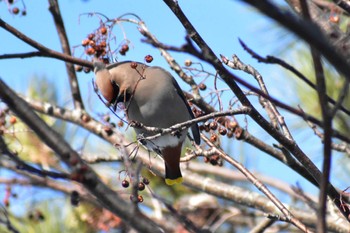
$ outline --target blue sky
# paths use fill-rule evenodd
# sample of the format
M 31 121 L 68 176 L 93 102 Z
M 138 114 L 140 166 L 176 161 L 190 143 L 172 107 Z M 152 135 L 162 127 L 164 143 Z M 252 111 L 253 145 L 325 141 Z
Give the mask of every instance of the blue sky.
M 258 63 L 239 46 L 238 38 L 242 39 L 246 44 L 262 55 L 272 55 L 279 56 L 285 45 L 285 42 L 294 38 L 284 31 L 278 30 L 276 24 L 262 16 L 254 10 L 239 1 L 214 1 L 192 0 L 190 1 L 179 1 L 180 6 L 207 43 L 208 43 L 217 55 L 222 54 L 230 58 L 232 54 L 237 54 L 241 60 L 254 66 L 264 77 L 271 95 L 293 103 L 297 100 L 293 97 L 293 89 L 285 86 L 287 78 L 282 70 L 275 66 L 269 66 Z M 89 12 L 100 12 L 111 18 L 115 18 L 125 13 L 134 13 L 143 19 L 151 32 L 162 42 L 166 44 L 181 46 L 184 42 L 185 31 L 168 7 L 161 0 L 136 1 L 138 0 L 110 0 L 90 1 L 73 0 L 59 2 L 71 46 L 78 45 L 91 32 L 100 25 L 97 19 L 78 15 Z M 0 60 L 0 77 L 16 91 L 25 93 L 29 84 L 30 77 L 34 75 L 44 76 L 56 83 L 59 88 L 58 105 L 64 105 L 70 100 L 69 89 L 65 67 L 63 62 L 54 59 L 40 58 L 18 59 Z M 59 40 L 46 1 L 26 1 L 27 7 L 27 16 L 23 17 L 10 15 L 3 0 L 0 4 L 0 16 L 5 21 L 33 39 L 54 50 L 61 51 Z M 243 146 L 237 141 L 225 142 L 225 147 L 230 147 L 233 157 L 240 160 L 242 153 L 245 159 L 241 161 L 254 171 L 259 171 L 286 181 L 291 184 L 301 183 L 306 190 L 315 190 L 289 169 L 262 153 L 248 146 Z M 170 70 L 164 59 L 160 55 L 159 51 L 149 45 L 140 42 L 141 36 L 134 25 L 125 25 L 127 36 L 132 41 L 133 47 L 126 57 L 118 56 L 119 60 L 133 60 L 142 61 L 145 55 L 150 54 L 154 57 L 153 65 L 158 65 Z M 32 48 L 0 28 L 0 54 L 35 51 Z M 78 80 L 87 109 L 95 108 L 102 109 L 103 107 L 91 89 L 91 81 L 93 74 L 78 73 Z M 316 148 L 312 146 L 319 141 L 310 130 L 305 131 L 293 130 L 297 140 L 301 142 L 306 153 L 315 155 L 316 161 L 321 161 L 321 148 Z M 260 133 L 263 140 L 269 143 L 275 142 L 253 123 L 249 122 L 249 129 L 253 134 Z M 180 64 L 190 56 L 185 54 L 171 53 Z M 240 72 L 234 72 L 242 77 L 246 77 L 255 85 L 254 79 Z M 287 124 L 294 125 L 294 120 L 299 119 L 295 117 L 287 117 Z M 179 81 L 180 85 L 186 90 L 190 88 Z M 240 123 L 244 125 L 244 119 L 240 118 Z M 123 37 L 117 35 L 117 40 Z M 20 8 L 22 4 L 16 3 Z

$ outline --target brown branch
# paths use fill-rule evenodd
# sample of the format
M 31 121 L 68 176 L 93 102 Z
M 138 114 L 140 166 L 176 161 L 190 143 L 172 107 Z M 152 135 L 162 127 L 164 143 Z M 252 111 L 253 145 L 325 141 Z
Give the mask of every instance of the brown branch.
M 72 56 L 68 39 L 63 20 L 61 14 L 58 2 L 57 0 L 49 0 L 49 10 L 51 13 L 53 17 L 57 32 L 58 33 L 62 48 L 63 53 L 67 55 Z M 73 101 L 75 108 L 84 109 L 84 106 L 79 89 L 79 86 L 74 66 L 72 63 L 65 62 L 67 63 L 65 63 L 68 76 L 73 99 Z
M 322 115 L 324 132 L 323 164 L 322 171 L 323 172 L 320 185 L 319 202 L 318 214 L 319 220 L 317 224 L 317 231 L 320 233 L 325 233 L 327 229 L 326 221 L 327 209 L 327 189 L 329 181 L 331 165 L 331 156 L 332 152 L 331 148 L 332 136 L 332 122 L 331 113 L 328 107 L 327 97 L 326 95 L 327 91 L 325 77 L 320 55 L 317 50 L 310 46 L 311 54 L 313 62 L 315 72 L 316 80 L 316 90 L 318 94 Z M 306 20 L 311 20 L 310 13 L 308 7 L 308 3 L 304 0 L 300 0 L 300 4 L 302 9 L 302 14 Z
M 50 57 L 58 59 L 63 61 L 72 63 L 88 67 L 93 68 L 93 66 L 92 62 L 85 60 L 73 57 L 66 54 L 60 53 L 56 51 L 50 49 L 46 47 L 32 39 L 28 37 L 19 31 L 15 28 L 8 24 L 0 18 L 0 27 L 4 29 L 12 34 L 24 42 L 37 49 L 44 55 Z
M 39 51 L 36 51 L 32 52 L 22 53 L 6 54 L 0 55 L 0 59 L 14 59 L 19 58 L 24 59 L 24 58 L 41 57 L 51 57 L 47 54 L 45 54 Z

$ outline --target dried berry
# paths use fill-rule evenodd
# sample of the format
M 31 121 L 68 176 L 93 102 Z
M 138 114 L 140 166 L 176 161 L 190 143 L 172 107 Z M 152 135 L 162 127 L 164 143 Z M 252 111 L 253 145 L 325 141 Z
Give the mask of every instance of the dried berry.
M 210 140 L 212 143 L 216 142 L 218 137 L 217 134 L 211 134 L 210 139 Z
M 142 195 L 138 195 L 138 202 L 142 203 L 143 201 L 144 200 Z
M 226 123 L 226 126 L 229 130 L 234 131 L 237 126 L 238 125 L 236 121 L 230 121 Z
M 110 115 L 107 114 L 103 116 L 103 120 L 106 122 L 109 122 L 110 120 Z
M 26 10 L 22 10 L 22 16 L 26 16 L 27 13 Z
M 120 49 L 119 51 L 120 55 L 123 55 L 123 57 L 126 53 L 124 50 Z
M 206 90 L 207 86 L 203 83 L 200 83 L 198 86 L 201 91 L 202 89 L 202 91 Z
M 148 178 L 144 177 L 143 177 L 142 181 L 145 185 L 149 185 L 150 182 Z
M 16 124 L 17 120 L 18 119 L 14 116 L 11 116 L 9 120 L 10 124 L 12 124 L 12 125 Z
M 124 44 L 122 47 L 122 48 L 124 51 L 128 51 L 129 49 L 129 48 L 128 44 Z
M 99 45 L 100 46 L 103 48 L 105 48 L 107 44 L 106 45 L 106 41 L 101 41 Z
M 90 47 L 90 48 L 87 49 L 86 52 L 88 55 L 92 55 L 95 54 L 96 50 L 95 49 Z
M 188 67 L 192 65 L 192 61 L 188 59 L 187 60 L 186 59 L 184 63 L 186 67 Z
M 123 127 L 124 125 L 124 123 L 121 119 L 118 123 L 118 127 Z
M 331 14 L 329 17 L 329 21 L 333 23 L 337 23 L 335 24 L 339 23 L 340 19 L 339 15 L 337 14 Z
M 84 39 L 82 42 L 82 46 L 84 46 L 84 47 L 88 45 L 90 41 L 89 39 Z
M 145 60 L 147 63 L 151 63 L 153 61 L 153 57 L 151 55 L 147 55 L 145 56 Z
M 138 186 L 138 190 L 141 191 L 143 191 L 145 188 L 145 184 L 143 182 L 139 182 Z
M 83 70 L 83 66 L 77 65 L 76 64 L 75 69 L 77 72 L 81 72 Z
M 70 198 L 71 204 L 74 206 L 78 206 L 80 201 L 80 196 L 78 192 L 74 190 L 75 191 L 72 191 Z
M 88 39 L 91 40 L 93 40 L 95 36 L 92 32 L 91 34 L 88 35 Z
M 228 131 L 227 133 L 227 137 L 230 138 L 234 137 L 233 136 L 233 132 L 232 131 Z
M 90 46 L 93 47 L 96 45 L 95 42 L 96 41 L 90 40 L 89 43 Z
M 14 14 L 18 14 L 20 11 L 18 7 L 14 7 L 12 10 L 13 15 Z
M 216 130 L 218 126 L 218 125 L 216 121 L 212 121 L 209 126 L 211 130 Z
M 226 128 L 220 127 L 219 130 L 220 135 L 226 135 L 227 131 Z
M 213 155 L 211 156 L 210 157 L 209 161 L 212 165 L 216 166 L 214 165 L 218 165 L 219 161 L 219 157 L 220 159 L 219 155 Z
M 122 187 L 126 188 L 129 187 L 129 182 L 127 180 L 123 180 L 122 183 Z
M 130 64 L 131 68 L 136 69 L 136 68 L 138 64 L 135 62 L 133 62 Z
M 105 27 L 101 27 L 100 29 L 100 33 L 103 35 L 107 33 L 107 28 Z
M 83 70 L 85 73 L 88 73 L 92 70 L 88 67 L 84 67 Z

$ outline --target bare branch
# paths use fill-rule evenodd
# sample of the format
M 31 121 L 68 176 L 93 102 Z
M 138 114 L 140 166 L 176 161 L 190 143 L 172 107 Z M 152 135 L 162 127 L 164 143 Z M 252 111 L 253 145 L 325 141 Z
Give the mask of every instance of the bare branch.
M 68 39 L 63 20 L 60 11 L 59 5 L 57 0 L 49 0 L 49 10 L 52 14 L 62 47 L 63 53 L 72 56 Z M 84 109 L 84 106 L 79 89 L 79 85 L 77 79 L 76 73 L 74 67 L 75 66 L 71 63 L 66 62 L 66 68 L 69 79 L 73 100 L 74 106 L 77 108 Z
M 66 54 L 63 54 L 56 51 L 50 49 L 46 47 L 32 39 L 28 37 L 10 25 L 8 24 L 0 18 L 0 27 L 1 27 L 15 36 L 24 42 L 39 50 L 42 54 L 45 54 L 45 56 L 49 56 L 53 58 L 56 58 L 60 60 L 73 63 L 92 68 L 93 66 L 92 62 L 91 62 L 77 58 L 75 58 Z

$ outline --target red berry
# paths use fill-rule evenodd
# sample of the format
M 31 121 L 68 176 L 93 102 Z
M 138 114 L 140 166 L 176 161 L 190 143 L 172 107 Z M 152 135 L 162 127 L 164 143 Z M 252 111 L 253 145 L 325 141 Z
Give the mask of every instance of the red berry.
M 107 28 L 106 27 L 102 27 L 101 29 L 100 27 L 100 33 L 103 35 L 107 33 Z
M 103 48 L 107 47 L 106 46 L 106 41 L 101 41 L 99 45 Z
M 18 7 L 14 7 L 12 10 L 13 15 L 14 14 L 18 14 L 20 10 L 19 9 Z
M 198 86 L 201 91 L 202 89 L 202 91 L 206 90 L 207 86 L 203 83 L 200 83 Z
M 145 184 L 143 182 L 139 182 L 138 186 L 138 190 L 141 191 L 143 191 L 145 188 Z
M 138 64 L 135 62 L 133 62 L 130 64 L 131 68 L 136 69 L 136 68 Z
M 123 127 L 124 125 L 124 123 L 121 119 L 118 123 L 118 127 Z
M 211 142 L 213 143 L 217 141 L 217 136 L 218 138 L 217 134 L 211 134 L 210 139 Z
M 147 55 L 146 57 L 145 55 L 145 60 L 147 63 L 151 63 L 153 61 L 153 57 L 151 55 Z
M 84 46 L 84 47 L 88 45 L 90 41 L 89 39 L 84 39 L 82 42 L 82 46 Z
M 95 42 L 96 41 L 90 40 L 89 43 L 90 46 L 93 47 L 96 45 Z
M 92 32 L 91 34 L 88 35 L 88 39 L 91 40 L 93 40 L 95 36 Z
M 128 44 L 124 44 L 122 47 L 122 50 L 126 52 L 130 49 L 129 48 Z
M 124 50 L 120 49 L 119 52 L 120 54 L 124 56 L 126 53 Z
M 143 177 L 143 178 L 142 182 L 146 185 L 148 185 L 150 182 L 148 178 Z
M 86 52 L 88 55 L 92 55 L 95 54 L 96 50 L 95 52 L 95 49 L 90 47 L 90 48 L 87 49 Z
M 188 59 L 184 61 L 186 62 L 184 63 L 186 67 L 188 67 L 192 65 L 192 61 Z
M 11 116 L 9 120 L 10 124 L 12 124 L 12 125 L 16 124 L 17 120 L 18 119 L 14 116 Z
M 238 124 L 236 123 L 238 122 L 232 121 L 229 122 L 228 123 L 227 121 L 226 126 L 229 130 L 234 131 Z
M 220 127 L 219 129 L 219 133 L 222 135 L 226 135 L 227 131 L 226 128 L 224 128 Z
M 138 202 L 141 202 L 139 203 L 143 202 L 144 199 L 143 199 L 142 195 L 138 195 Z
M 77 72 L 81 72 L 83 70 L 83 66 L 77 65 L 76 64 L 75 69 Z
M 212 121 L 209 126 L 211 130 L 216 130 L 218 125 L 216 121 Z
M 122 183 L 122 187 L 126 188 L 129 187 L 129 182 L 127 180 L 123 180 Z

